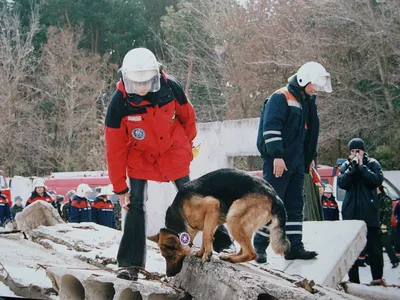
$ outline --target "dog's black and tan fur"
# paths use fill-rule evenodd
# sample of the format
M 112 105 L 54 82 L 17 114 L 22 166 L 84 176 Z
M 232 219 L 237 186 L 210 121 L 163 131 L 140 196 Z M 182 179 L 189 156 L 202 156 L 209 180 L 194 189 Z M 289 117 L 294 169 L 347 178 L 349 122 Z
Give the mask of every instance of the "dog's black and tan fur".
M 235 254 L 222 254 L 219 258 L 234 263 L 245 262 L 255 259 L 257 255 L 252 245 L 251 240 L 253 233 L 264 225 L 269 224 L 271 248 L 278 254 L 283 254 L 288 251 L 290 244 L 285 233 L 286 213 L 283 203 L 271 186 L 265 180 L 250 175 L 245 172 L 233 169 L 221 169 L 209 173 L 197 179 L 187 183 L 177 194 L 172 204 L 167 211 L 165 221 L 166 228 L 161 229 L 158 234 L 148 239 L 157 242 L 167 263 L 167 276 L 173 276 L 181 270 L 184 257 L 190 254 L 190 247 L 181 245 L 178 234 L 184 232 L 189 233 L 192 242 L 199 231 L 203 231 L 202 247 L 195 254 L 202 258 L 203 262 L 209 261 L 213 251 L 212 246 L 213 236 L 218 225 L 227 223 L 228 230 L 241 247 L 239 252 Z

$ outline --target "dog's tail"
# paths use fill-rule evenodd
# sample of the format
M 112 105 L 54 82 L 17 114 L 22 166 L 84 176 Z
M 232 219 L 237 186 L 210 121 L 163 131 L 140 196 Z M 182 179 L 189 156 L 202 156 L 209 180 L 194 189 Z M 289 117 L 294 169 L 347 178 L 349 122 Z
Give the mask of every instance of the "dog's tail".
M 270 225 L 268 227 L 270 234 L 270 242 L 271 246 L 275 253 L 283 255 L 289 251 L 290 247 L 290 243 L 287 237 L 285 228 L 286 224 L 286 218 L 287 220 L 286 212 L 283 201 L 279 197 L 276 193 L 273 193 L 268 196 L 271 198 L 272 205 L 271 209 L 272 217 Z

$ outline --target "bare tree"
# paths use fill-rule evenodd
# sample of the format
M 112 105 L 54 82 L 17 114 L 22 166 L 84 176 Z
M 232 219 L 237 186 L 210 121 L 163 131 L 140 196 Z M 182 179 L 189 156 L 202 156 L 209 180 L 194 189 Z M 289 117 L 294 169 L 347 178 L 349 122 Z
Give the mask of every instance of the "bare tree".
M 320 141 L 321 153 L 325 153 L 324 160 L 332 162 L 331 155 L 333 147 L 336 156 L 345 154 L 348 150 L 342 151 L 348 139 L 359 135 L 368 141 L 369 149 L 374 152 L 378 146 L 391 144 L 394 149 L 400 147 L 400 141 L 392 138 L 400 135 L 399 127 L 394 125 L 399 123 L 400 101 L 400 79 L 398 69 L 400 62 L 400 28 L 399 24 L 400 2 L 393 0 L 378 1 L 370 0 L 344 1 L 324 0 L 326 1 L 313 1 L 314 11 L 311 17 L 314 23 L 314 37 L 318 41 L 320 54 L 325 59 L 334 79 L 334 96 L 329 98 L 323 98 L 320 107 L 323 128 Z
M 102 103 L 104 91 L 108 88 L 105 78 L 107 74 L 106 58 L 95 55 L 90 55 L 78 47 L 81 35 L 81 30 L 68 27 L 61 29 L 50 27 L 48 31 L 48 41 L 41 49 L 40 76 L 39 82 L 44 91 L 39 106 L 39 117 L 41 121 L 38 125 L 42 127 L 43 137 L 43 151 L 48 154 L 48 161 L 53 169 L 63 171 L 78 170 L 101 169 L 105 167 L 102 136 L 103 122 L 98 122 L 98 102 Z M 32 120 L 33 126 L 36 120 Z
M 25 116 L 30 114 L 29 108 L 30 100 L 38 90 L 29 84 L 36 67 L 34 52 L 33 39 L 39 28 L 39 16 L 37 10 L 33 10 L 31 13 L 29 26 L 27 30 L 23 30 L 18 16 L 10 11 L 9 7 L 5 5 L 0 12 L 0 109 L 1 113 L 0 122 L 0 163 L 8 170 L 8 174 L 12 174 L 16 172 L 22 172 L 28 164 L 22 158 L 26 135 L 26 125 L 24 121 Z

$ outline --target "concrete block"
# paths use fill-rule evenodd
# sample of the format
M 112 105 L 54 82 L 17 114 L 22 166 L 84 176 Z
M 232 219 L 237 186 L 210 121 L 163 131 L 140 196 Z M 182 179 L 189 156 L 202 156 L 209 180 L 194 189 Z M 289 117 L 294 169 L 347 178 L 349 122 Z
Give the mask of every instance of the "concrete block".
M 286 260 L 279 256 L 273 253 L 272 249 L 267 249 L 267 261 L 266 267 L 283 271 L 287 274 L 295 275 L 299 275 L 309 280 L 313 280 L 317 283 L 326 286 L 334 288 L 340 283 L 351 267 L 366 244 L 366 224 L 362 221 L 323 221 L 319 222 L 303 222 L 303 241 L 307 250 L 317 251 L 319 254 L 316 259 L 307 261 L 303 260 Z
M 180 293 L 158 282 L 141 279 L 136 283 L 116 278 L 116 266 L 112 262 L 106 266 L 102 262 L 115 260 L 116 252 L 121 232 L 91 223 L 79 224 L 61 224 L 51 227 L 42 226 L 32 231 L 35 242 L 23 239 L 19 234 L 0 237 L 0 279 L 17 295 L 33 299 L 53 299 L 58 291 L 60 299 L 77 300 L 85 299 L 92 300 L 113 299 L 117 300 L 140 299 L 180 299 Z M 165 262 L 159 253 L 155 252 L 155 245 L 149 245 L 148 266 L 152 272 L 165 272 Z M 38 266 L 42 265 L 45 269 Z
M 313 286 L 312 282 L 305 280 L 298 276 L 289 276 L 280 271 L 266 270 L 262 270 L 249 264 L 232 264 L 220 260 L 215 256 L 211 257 L 211 262 L 203 264 L 199 258 L 191 256 L 184 260 L 182 271 L 175 276 L 172 282 L 175 286 L 179 286 L 196 299 L 219 300 L 230 300 L 235 299 L 258 300 L 262 299 L 281 300 L 306 300 L 327 299 L 336 300 L 341 299 L 354 300 L 359 298 L 349 295 L 341 291 L 318 285 Z
M 358 297 L 362 299 L 369 300 L 400 300 L 400 292 L 398 286 L 391 286 L 387 287 L 379 286 L 370 286 L 363 284 L 358 284 L 347 282 L 342 284 L 344 288 L 347 293 Z
M 60 300 L 108 300 L 112 299 L 116 300 L 139 299 L 145 300 L 150 299 L 168 299 L 172 300 L 180 298 L 180 294 L 173 289 L 157 282 L 139 279 L 136 283 L 117 278 L 114 273 L 103 270 L 90 270 L 55 267 L 50 267 L 46 269 L 48 276 L 53 278 L 53 284 L 55 288 L 59 293 Z
M 29 207 L 24 208 L 22 212 L 18 213 L 15 218 L 17 225 L 18 229 L 23 231 L 28 234 L 34 229 L 42 225 L 47 226 L 52 226 L 64 223 L 57 210 L 50 204 L 43 201 L 37 201 L 27 206 Z

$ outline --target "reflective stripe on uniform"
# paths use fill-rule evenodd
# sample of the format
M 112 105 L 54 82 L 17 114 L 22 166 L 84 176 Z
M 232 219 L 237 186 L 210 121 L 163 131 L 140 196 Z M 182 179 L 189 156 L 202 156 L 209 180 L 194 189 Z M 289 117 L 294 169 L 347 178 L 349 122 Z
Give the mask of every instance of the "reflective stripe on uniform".
M 273 137 L 275 138 L 270 138 L 265 140 L 265 144 L 276 141 L 281 140 L 283 139 L 280 137 Z
M 295 225 L 301 225 L 304 223 L 300 222 L 286 222 L 286 226 Z
M 269 134 L 280 135 L 281 135 L 281 131 L 271 130 L 267 130 L 269 131 L 264 131 L 263 134 L 264 136 Z
M 256 233 L 265 237 L 269 237 L 269 234 L 266 233 L 262 231 L 257 231 Z

